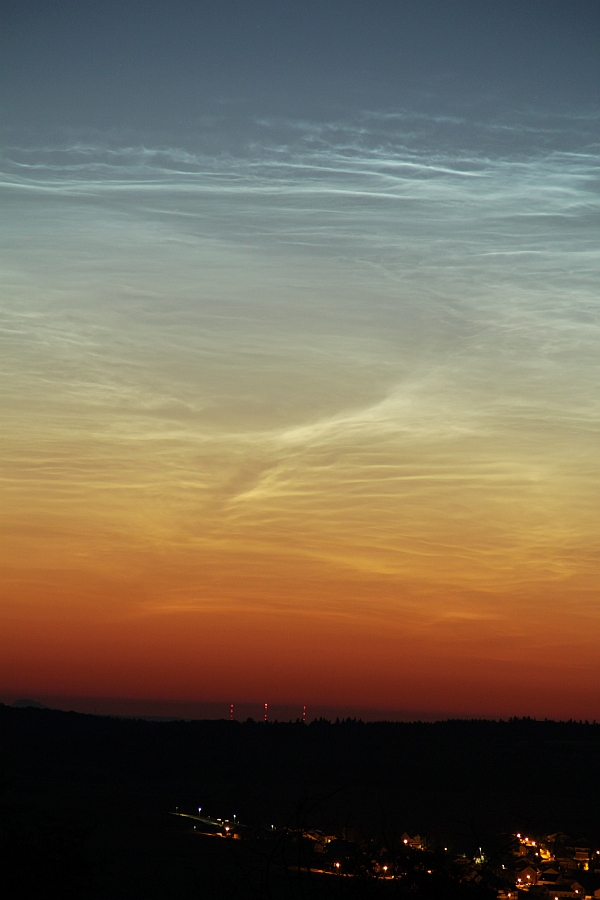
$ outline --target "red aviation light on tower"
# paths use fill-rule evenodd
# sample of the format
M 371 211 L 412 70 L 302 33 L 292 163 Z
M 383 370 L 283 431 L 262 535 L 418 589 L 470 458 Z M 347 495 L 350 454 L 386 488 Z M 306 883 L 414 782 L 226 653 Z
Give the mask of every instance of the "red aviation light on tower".
M 306 705 L 303 706 L 302 721 L 304 723 L 306 723 Z
M 264 705 L 264 717 L 263 721 L 266 722 L 267 722 L 268 714 L 268 703 L 265 702 Z
M 230 705 L 229 718 L 230 721 L 233 721 L 234 717 L 234 703 L 231 703 Z

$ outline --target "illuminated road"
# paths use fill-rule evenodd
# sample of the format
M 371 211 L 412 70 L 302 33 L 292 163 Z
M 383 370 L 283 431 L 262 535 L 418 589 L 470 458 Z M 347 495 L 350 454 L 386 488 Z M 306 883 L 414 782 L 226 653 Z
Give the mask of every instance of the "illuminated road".
M 169 814 L 176 816 L 189 819 L 203 824 L 212 826 L 217 829 L 221 836 L 232 835 L 234 829 L 239 826 L 239 823 L 232 823 L 228 820 L 224 821 L 187 813 L 172 812 Z M 218 832 L 208 832 L 208 834 L 214 834 Z

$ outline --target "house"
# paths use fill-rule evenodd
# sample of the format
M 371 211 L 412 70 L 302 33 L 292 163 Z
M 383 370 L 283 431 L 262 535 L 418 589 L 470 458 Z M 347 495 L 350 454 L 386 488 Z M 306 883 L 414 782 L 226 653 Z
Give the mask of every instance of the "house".
M 518 886 L 532 885 L 538 883 L 539 871 L 535 866 L 528 864 L 517 869 L 516 874 L 516 882 Z
M 412 837 L 406 832 L 401 836 L 402 843 L 414 850 L 425 850 L 425 840 L 418 834 Z
M 585 890 L 582 885 L 575 881 L 570 883 L 559 883 L 554 885 L 549 892 L 550 900 L 577 900 L 585 898 Z
M 553 867 L 549 867 L 542 870 L 539 875 L 537 882 L 540 885 L 547 885 L 551 886 L 555 884 L 559 877 L 559 870 Z

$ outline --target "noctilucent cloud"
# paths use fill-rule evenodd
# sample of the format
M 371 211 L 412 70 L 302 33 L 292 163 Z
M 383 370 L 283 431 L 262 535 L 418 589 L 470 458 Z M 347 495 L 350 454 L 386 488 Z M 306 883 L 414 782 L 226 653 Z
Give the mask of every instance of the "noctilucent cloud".
M 600 5 L 592 0 L 509 2 L 190 2 L 2 3 L 0 337 L 1 341 L 1 696 L 67 697 L 163 704 L 261 704 L 423 715 L 524 715 L 600 719 Z

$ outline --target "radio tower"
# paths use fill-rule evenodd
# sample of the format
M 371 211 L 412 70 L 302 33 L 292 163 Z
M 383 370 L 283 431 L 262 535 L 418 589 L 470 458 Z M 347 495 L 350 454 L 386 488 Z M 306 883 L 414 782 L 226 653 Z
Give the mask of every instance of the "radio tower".
M 264 705 L 264 717 L 263 721 L 266 723 L 267 722 L 268 712 L 268 703 L 265 702 Z
M 306 705 L 304 705 L 303 708 L 302 719 L 302 721 L 305 725 L 306 721 Z
M 233 721 L 234 717 L 234 703 L 230 703 L 229 720 L 232 721 Z

